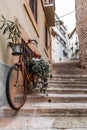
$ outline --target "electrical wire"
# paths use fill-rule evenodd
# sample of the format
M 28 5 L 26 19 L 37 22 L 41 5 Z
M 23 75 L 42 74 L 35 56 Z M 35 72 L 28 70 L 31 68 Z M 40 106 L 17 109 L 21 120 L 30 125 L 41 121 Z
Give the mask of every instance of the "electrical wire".
M 73 13 L 75 13 L 75 11 L 73 11 L 71 12 L 59 17 L 60 18 L 64 17 Z

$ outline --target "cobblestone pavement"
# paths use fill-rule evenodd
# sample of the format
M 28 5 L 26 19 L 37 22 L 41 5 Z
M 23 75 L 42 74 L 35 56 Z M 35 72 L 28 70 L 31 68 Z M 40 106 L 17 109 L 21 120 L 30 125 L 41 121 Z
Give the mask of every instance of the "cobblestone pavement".
M 87 130 L 87 117 L 12 117 L 10 118 L 0 118 L 0 130 Z

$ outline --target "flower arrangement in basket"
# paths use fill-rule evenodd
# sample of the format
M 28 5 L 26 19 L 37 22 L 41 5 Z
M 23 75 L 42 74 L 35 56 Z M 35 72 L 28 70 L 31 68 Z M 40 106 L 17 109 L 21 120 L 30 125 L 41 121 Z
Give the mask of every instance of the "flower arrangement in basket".
M 19 53 L 19 56 L 22 52 L 21 51 L 21 38 L 22 40 L 21 35 L 21 30 L 20 32 L 21 28 L 21 27 L 19 23 L 17 18 L 14 18 L 14 21 L 7 20 L 2 14 L 1 18 L 2 16 L 2 20 L 0 22 L 1 23 L 0 30 L 4 31 L 3 32 L 3 35 L 7 34 L 8 35 L 7 39 L 9 40 L 9 44 L 12 48 L 12 52 L 13 50 L 12 54 L 14 55 L 18 55 Z
M 32 58 L 32 60 L 27 63 L 29 67 L 27 67 L 31 69 L 29 71 L 29 72 L 38 76 L 39 80 L 40 78 L 41 80 L 42 85 L 40 87 L 40 91 L 45 93 L 47 89 L 48 85 L 48 82 L 47 82 L 49 74 L 49 66 L 47 62 L 46 62 L 41 58 Z M 30 67 L 30 66 L 31 66 L 32 67 Z

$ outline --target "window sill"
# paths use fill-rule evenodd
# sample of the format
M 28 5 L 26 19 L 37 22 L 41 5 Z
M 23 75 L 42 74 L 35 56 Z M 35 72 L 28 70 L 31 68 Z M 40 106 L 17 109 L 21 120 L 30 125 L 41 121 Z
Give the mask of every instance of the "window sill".
M 39 29 L 34 17 L 30 7 L 28 1 L 29 0 L 24 0 L 24 6 L 29 17 L 31 21 L 36 32 L 38 37 L 39 37 Z

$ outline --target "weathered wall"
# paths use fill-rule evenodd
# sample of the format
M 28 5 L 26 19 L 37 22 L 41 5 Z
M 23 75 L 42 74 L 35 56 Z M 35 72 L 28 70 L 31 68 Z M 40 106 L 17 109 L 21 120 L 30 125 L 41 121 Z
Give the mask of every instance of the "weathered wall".
M 78 36 L 80 44 L 80 49 L 79 53 L 80 59 L 80 64 L 82 67 L 86 67 L 87 65 L 86 61 L 87 63 L 87 0 L 75 0 L 75 5 L 76 3 L 75 7 L 76 5 L 76 29 Z
M 0 63 L 0 106 L 2 106 L 6 104 L 7 103 L 6 94 L 6 80 L 7 74 L 9 70 L 9 66 L 8 66 L 5 64 Z
M 15 16 L 19 19 L 20 24 L 21 24 L 25 31 L 28 35 L 30 39 L 35 39 L 39 42 L 38 47 L 39 48 L 37 48 L 40 53 L 44 59 L 44 60 L 48 61 L 48 58 L 44 50 L 45 38 L 45 16 L 42 6 L 41 1 L 38 1 L 38 26 L 37 24 L 38 28 L 38 36 L 37 34 L 34 27 L 32 23 L 32 21 L 27 13 L 25 8 L 24 5 L 24 0 L 23 1 L 21 0 L 0 0 L 0 18 L 1 20 L 1 15 L 4 15 L 7 19 L 12 20 L 13 20 L 14 15 Z M 11 53 L 11 49 L 7 46 L 8 42 L 5 35 L 4 37 L 2 34 L 2 32 L 0 32 L 0 90 L 2 90 L 2 92 L 0 94 L 0 106 L 5 104 L 6 102 L 5 89 L 5 85 L 7 73 L 11 64 L 11 60 L 12 58 Z
M 38 2 L 38 31 L 39 37 L 38 37 L 34 27 L 33 26 L 31 21 L 25 9 L 23 4 L 24 2 L 25 1 L 17 0 L 2 0 L 4 1 L 0 1 L 0 17 L 2 13 L 7 19 L 13 20 L 14 15 L 15 16 L 18 17 L 19 21 L 27 33 L 31 39 L 35 39 L 39 42 L 38 49 L 43 56 L 43 57 L 46 61 L 46 59 L 47 58 L 45 52 L 42 50 L 44 50 L 45 34 L 45 17 L 41 3 L 42 2 Z M 8 56 L 9 54 L 10 56 L 10 52 L 8 51 L 9 52 L 8 55 L 6 53 L 7 47 L 7 42 L 6 37 L 1 34 L 1 31 L 0 33 L 0 41 L 1 39 L 0 46 L 0 53 L 2 53 L 0 56 L 0 61 L 2 61 L 6 63 L 6 64 L 10 64 L 9 61 Z M 3 54 L 2 48 L 3 50 L 4 48 L 4 56 Z

